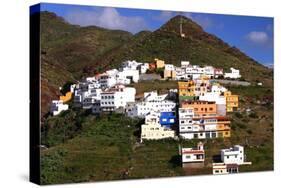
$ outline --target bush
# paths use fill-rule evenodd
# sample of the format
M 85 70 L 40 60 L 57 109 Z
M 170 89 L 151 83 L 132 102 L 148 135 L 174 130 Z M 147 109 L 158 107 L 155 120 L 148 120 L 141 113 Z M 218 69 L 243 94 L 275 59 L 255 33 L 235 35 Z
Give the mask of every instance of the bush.
M 239 128 L 244 129 L 246 128 L 246 125 L 241 123 L 238 123 L 236 124 Z
M 249 114 L 249 117 L 254 118 L 258 118 L 258 115 L 254 112 L 253 112 Z
M 69 110 L 64 112 L 57 116 L 51 117 L 48 118 L 45 123 L 42 127 L 41 132 L 41 141 L 43 145 L 47 145 L 49 147 L 54 146 L 58 144 L 63 143 L 79 134 L 82 131 L 83 127 L 82 125 L 84 121 L 85 117 L 85 115 L 81 112 L 76 112 L 72 110 Z
M 252 130 L 248 129 L 247 132 L 248 134 L 252 134 Z
M 241 113 L 237 112 L 234 114 L 237 118 L 243 118 L 243 115 Z
M 51 154 L 46 154 L 40 157 L 41 161 L 40 159 L 41 175 L 41 180 L 42 184 L 50 184 L 56 182 L 57 177 L 59 170 L 59 169 L 63 168 L 62 162 L 63 164 L 63 159 L 67 154 L 67 150 L 65 149 L 58 149 L 58 150 Z

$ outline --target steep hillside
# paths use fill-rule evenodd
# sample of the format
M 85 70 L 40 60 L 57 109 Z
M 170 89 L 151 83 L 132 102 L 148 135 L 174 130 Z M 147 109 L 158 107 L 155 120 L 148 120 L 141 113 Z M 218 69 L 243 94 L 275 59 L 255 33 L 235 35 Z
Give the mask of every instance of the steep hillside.
M 223 68 L 227 71 L 231 66 L 240 69 L 244 78 L 251 81 L 261 80 L 267 84 L 272 85 L 272 71 L 266 67 L 260 64 L 245 54 L 235 47 L 229 45 L 215 36 L 207 33 L 197 24 L 188 18 L 181 16 L 176 16 L 170 20 L 159 29 L 151 33 L 138 37 L 132 42 L 112 51 L 107 54 L 100 59 L 99 62 L 110 62 L 113 64 L 128 59 L 136 59 L 136 60 L 149 62 L 156 57 L 163 59 L 168 63 L 179 65 L 181 60 L 189 60 L 192 64 L 203 65 L 211 65 Z M 180 26 L 180 22 L 182 22 L 183 31 L 187 37 L 184 38 L 180 37 L 179 31 Z
M 49 109 L 51 100 L 59 97 L 59 87 L 64 85 L 67 81 L 74 81 L 81 78 L 86 74 L 92 74 L 103 70 L 101 64 L 96 60 L 105 53 L 127 42 L 132 36 L 130 32 L 115 30 L 109 30 L 93 26 L 89 27 L 82 27 L 70 24 L 65 21 L 53 13 L 47 12 L 41 12 L 40 16 L 41 24 L 41 65 L 42 85 L 41 83 L 42 98 L 41 102 L 42 108 L 42 115 L 46 114 Z M 94 67 L 90 67 L 90 65 L 94 65 Z

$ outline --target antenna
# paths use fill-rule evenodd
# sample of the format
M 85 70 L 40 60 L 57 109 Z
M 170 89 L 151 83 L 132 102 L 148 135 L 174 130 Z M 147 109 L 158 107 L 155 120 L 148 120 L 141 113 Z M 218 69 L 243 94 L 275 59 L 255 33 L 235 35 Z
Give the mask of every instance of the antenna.
M 182 35 L 182 16 L 180 19 L 180 35 Z
M 180 17 L 181 15 L 180 20 L 180 36 L 183 38 L 185 38 L 185 35 L 182 30 L 182 23 L 183 25 L 182 15 L 181 17 L 182 12 L 180 12 Z

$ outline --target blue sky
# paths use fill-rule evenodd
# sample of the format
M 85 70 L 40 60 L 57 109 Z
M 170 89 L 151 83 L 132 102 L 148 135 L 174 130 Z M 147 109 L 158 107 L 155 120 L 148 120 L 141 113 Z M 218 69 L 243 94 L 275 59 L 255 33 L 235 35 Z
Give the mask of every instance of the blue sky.
M 193 13 L 181 12 L 181 14 L 190 18 L 196 22 L 204 28 L 204 30 L 215 35 L 231 45 L 235 46 L 257 61 L 265 65 L 273 65 L 273 18 L 264 17 L 240 16 L 213 14 Z M 45 10 L 53 12 L 62 17 L 71 24 L 75 24 L 83 26 L 95 25 L 98 26 L 111 29 L 119 29 L 128 31 L 134 33 L 144 30 L 150 30 L 152 31 L 157 29 L 171 18 L 174 16 L 179 14 L 179 12 L 168 11 L 150 10 L 136 9 L 116 8 L 104 7 L 56 4 L 45 4 L 41 4 L 41 11 L 45 11 Z

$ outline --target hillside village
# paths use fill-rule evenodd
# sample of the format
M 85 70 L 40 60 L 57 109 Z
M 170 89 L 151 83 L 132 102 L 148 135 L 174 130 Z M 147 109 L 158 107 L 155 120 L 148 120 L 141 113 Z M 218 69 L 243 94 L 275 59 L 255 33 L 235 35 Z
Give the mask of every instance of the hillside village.
M 150 63 L 143 63 L 135 61 L 125 61 L 119 69 L 112 69 L 100 74 L 97 74 L 93 77 L 89 77 L 70 86 L 70 90 L 64 96 L 60 96 L 59 100 L 53 100 L 50 111 L 53 117 L 68 109 L 68 102 L 72 101 L 75 107 L 90 110 L 93 114 L 108 113 L 114 112 L 124 114 L 131 118 L 144 119 L 144 124 L 141 124 L 140 143 L 146 140 L 173 139 L 194 139 L 198 140 L 198 144 L 197 148 L 179 148 L 179 152 L 182 157 L 182 166 L 188 168 L 188 163 L 198 163 L 204 164 L 205 155 L 204 144 L 198 139 L 210 139 L 231 137 L 231 122 L 227 114 L 238 110 L 240 97 L 212 79 L 237 79 L 241 78 L 239 70 L 234 68 L 229 69 L 232 72 L 226 72 L 222 69 L 209 66 L 201 67 L 196 65 L 192 65 L 187 61 L 182 61 L 180 68 L 171 64 L 165 64 L 164 60 L 156 59 Z M 239 165 L 252 164 L 245 161 L 243 146 L 236 145 L 232 148 L 226 149 L 222 148 L 219 162 L 213 162 L 213 174 L 218 174 L 235 173 L 239 172 Z M 136 97 L 136 88 L 126 86 L 133 83 L 138 83 L 141 77 L 145 77 L 147 72 L 160 74 L 163 80 L 173 80 L 178 82 L 178 88 L 169 90 L 167 94 L 158 94 L 158 91 L 143 92 L 143 97 Z

